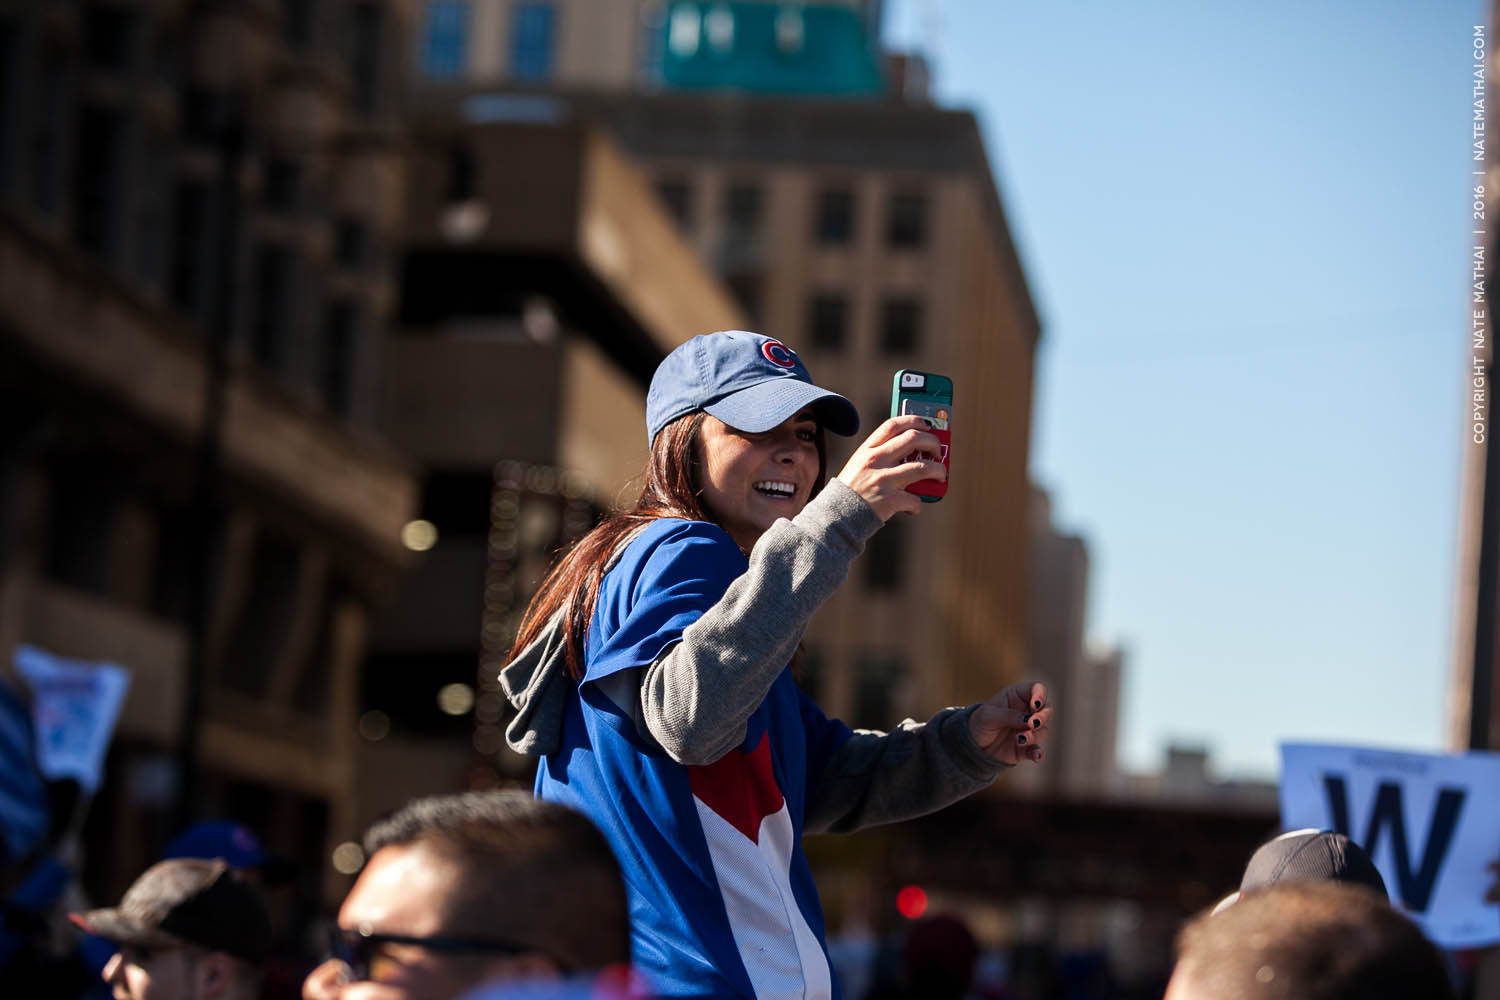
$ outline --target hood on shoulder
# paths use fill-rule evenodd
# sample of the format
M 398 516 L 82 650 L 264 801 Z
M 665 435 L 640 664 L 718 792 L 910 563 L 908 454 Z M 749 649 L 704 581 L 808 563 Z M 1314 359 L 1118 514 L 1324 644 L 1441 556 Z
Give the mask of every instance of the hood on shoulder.
M 498 678 L 505 695 L 517 712 L 506 730 L 506 741 L 513 751 L 528 756 L 540 756 L 554 752 L 560 747 L 569 683 L 566 655 L 567 632 L 560 611 L 547 624 L 538 637 L 500 671 Z

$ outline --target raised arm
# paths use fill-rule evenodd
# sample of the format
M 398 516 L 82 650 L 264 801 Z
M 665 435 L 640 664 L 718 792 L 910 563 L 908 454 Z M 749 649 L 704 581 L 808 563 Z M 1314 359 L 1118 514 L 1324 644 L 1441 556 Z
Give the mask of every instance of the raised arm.
M 711 764 L 743 740 L 746 723 L 793 654 L 811 615 L 845 580 L 849 564 L 883 522 L 898 511 L 917 512 L 922 503 L 904 488 L 912 482 L 947 474 L 936 460 L 938 442 L 918 416 L 887 420 L 858 447 L 838 476 L 792 520 L 779 520 L 753 545 L 747 571 L 728 586 L 723 598 L 683 631 L 681 641 L 668 648 L 646 670 L 640 686 L 641 722 L 647 732 L 674 760 L 686 764 Z

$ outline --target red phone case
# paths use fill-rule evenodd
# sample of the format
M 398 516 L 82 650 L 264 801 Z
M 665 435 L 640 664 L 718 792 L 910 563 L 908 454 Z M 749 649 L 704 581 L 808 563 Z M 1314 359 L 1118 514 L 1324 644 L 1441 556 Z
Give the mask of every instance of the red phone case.
M 928 479 L 916 482 L 907 487 L 908 491 L 921 496 L 936 498 L 941 498 L 946 495 L 948 484 L 947 480 L 940 481 Z M 929 430 L 937 437 L 941 444 L 940 456 L 945 469 L 949 468 L 950 441 L 951 429 L 936 429 L 929 426 Z

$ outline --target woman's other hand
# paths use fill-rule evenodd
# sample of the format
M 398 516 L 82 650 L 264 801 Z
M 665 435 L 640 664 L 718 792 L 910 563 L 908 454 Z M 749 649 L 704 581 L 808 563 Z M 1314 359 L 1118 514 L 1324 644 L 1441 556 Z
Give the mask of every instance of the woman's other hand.
M 836 478 L 860 495 L 884 522 L 899 511 L 916 514 L 924 504 L 919 498 L 905 489 L 909 485 L 927 479 L 943 480 L 947 479 L 947 469 L 938 459 L 942 447 L 937 437 L 928 431 L 926 421 L 920 416 L 908 415 L 887 419 L 858 447 Z
M 1006 688 L 981 704 L 970 716 L 970 731 L 977 744 L 991 757 L 1005 764 L 1016 764 L 1023 760 L 1039 762 L 1044 758 L 1043 746 L 1048 738 L 1053 709 L 1048 705 L 1046 687 L 1038 682 L 1023 682 Z

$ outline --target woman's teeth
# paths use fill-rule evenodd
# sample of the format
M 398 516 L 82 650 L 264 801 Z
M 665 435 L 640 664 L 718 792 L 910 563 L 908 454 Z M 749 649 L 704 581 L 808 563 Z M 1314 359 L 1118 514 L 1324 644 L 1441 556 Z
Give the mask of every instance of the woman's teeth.
M 779 481 L 763 481 L 752 484 L 755 490 L 763 494 L 779 497 L 792 497 L 796 491 L 796 487 L 794 483 Z

